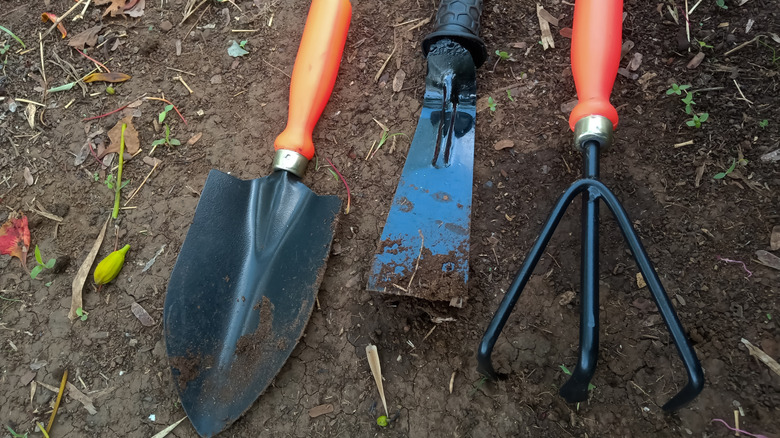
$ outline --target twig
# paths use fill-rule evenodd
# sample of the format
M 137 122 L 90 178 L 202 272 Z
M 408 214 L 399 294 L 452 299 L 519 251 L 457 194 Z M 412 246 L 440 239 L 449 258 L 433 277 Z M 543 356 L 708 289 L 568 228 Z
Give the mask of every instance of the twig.
M 727 56 L 734 52 L 743 48 L 752 43 L 756 41 L 761 37 L 764 35 L 758 35 L 752 39 L 739 45 L 736 47 L 726 52 L 723 56 Z
M 173 79 L 176 80 L 180 81 L 181 84 L 188 90 L 190 94 L 193 94 L 193 91 L 180 75 L 176 76 L 174 76 Z
M 136 195 L 144 185 L 152 174 L 156 169 L 160 163 L 160 162 L 161 161 L 157 160 L 154 165 L 150 172 L 147 175 L 139 186 L 131 195 L 124 204 L 125 208 L 128 204 Z
M 20 102 L 27 103 L 43 107 L 45 107 L 45 105 L 41 103 L 25 99 L 21 98 L 15 98 L 15 101 Z
M 185 8 L 185 11 L 184 16 L 180 22 L 179 25 L 180 26 L 204 4 L 208 1 L 204 0 L 196 6 L 192 7 L 193 4 L 194 6 L 195 0 L 189 0 Z
M 350 209 L 351 197 L 351 192 L 346 180 L 343 176 L 331 161 L 326 157 L 324 157 L 331 167 L 336 173 L 344 184 L 346 188 L 348 197 L 347 201 L 347 205 L 345 210 L 345 214 L 349 214 Z
M 418 270 L 421 257 L 422 251 L 424 247 L 424 237 L 422 232 L 418 228 L 418 232 L 421 238 L 421 244 L 420 248 L 416 262 L 415 269 L 412 274 L 409 281 L 407 288 L 409 290 L 411 290 L 411 286 L 414 278 Z
M 739 85 L 735 79 L 733 81 L 735 84 L 742 98 L 742 100 L 746 101 L 748 104 L 752 105 L 753 103 L 745 97 Z
M 43 54 L 43 43 L 42 38 L 40 32 L 39 34 L 40 58 L 41 64 L 41 71 L 44 84 L 44 101 L 45 99 L 46 89 L 48 89 L 48 85 L 45 73 L 44 59 Z
M 91 1 L 92 0 L 87 0 L 85 3 L 83 10 L 76 16 L 72 19 L 72 21 L 76 21 L 80 19 L 83 19 L 86 12 L 88 8 Z
M 139 97 L 116 109 L 107 113 L 106 113 L 88 118 L 82 119 L 82 121 L 88 121 L 98 119 L 109 116 L 126 108 L 133 103 L 142 99 L 145 97 L 146 93 L 145 93 Z M 17 99 L 15 100 L 19 101 L 22 99 Z
M 201 19 L 210 8 L 209 4 L 203 11 L 195 22 L 189 29 L 185 35 L 182 39 L 182 41 L 186 40 L 186 39 L 195 27 L 200 21 Z
M 282 73 L 284 75 L 289 78 L 291 78 L 291 76 L 282 70 L 278 67 L 275 66 L 269 62 L 262 58 L 261 59 L 262 61 L 271 67 Z
M 51 26 L 41 37 L 41 39 L 46 37 L 52 31 L 69 15 L 81 5 L 85 0 L 80 0 L 75 4 L 68 10 L 57 18 Z
M 394 46 L 393 49 L 390 54 L 381 67 L 375 76 L 375 82 L 379 82 L 378 81 L 381 75 L 384 71 L 392 57 L 396 51 L 396 45 L 394 42 Z
M 693 140 L 689 140 L 689 141 L 678 143 L 673 145 L 675 149 L 676 148 L 677 148 L 694 144 L 694 142 Z
M 50 431 L 52 426 L 59 407 L 61 402 L 67 380 L 68 373 L 67 369 L 65 369 L 62 378 L 55 404 L 47 426 L 45 429 L 46 432 Z
M 110 70 L 103 64 L 87 55 L 77 48 L 74 47 L 79 53 L 88 59 L 104 69 L 108 72 L 110 73 Z
M 685 17 L 686 33 L 688 44 L 691 40 L 690 35 L 690 25 L 688 7 L 688 0 L 685 0 Z
M 177 113 L 184 123 L 185 125 L 189 125 L 188 124 L 186 120 L 176 106 L 166 99 L 162 98 L 152 97 L 147 97 L 144 99 L 149 100 L 154 100 L 161 101 L 173 106 L 174 109 Z

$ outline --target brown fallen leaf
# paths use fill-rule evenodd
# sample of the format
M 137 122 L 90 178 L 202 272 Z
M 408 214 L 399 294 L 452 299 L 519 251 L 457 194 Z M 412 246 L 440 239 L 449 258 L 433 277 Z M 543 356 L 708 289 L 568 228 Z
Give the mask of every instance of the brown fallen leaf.
M 541 40 L 544 50 L 548 50 L 550 48 L 555 48 L 554 40 L 550 29 L 549 22 L 544 16 L 550 14 L 545 14 L 546 11 L 544 9 L 541 5 L 537 3 L 536 8 L 537 12 L 537 16 L 541 31 Z
M 115 17 L 117 13 L 122 14 L 124 12 L 127 2 L 126 0 L 94 0 L 94 5 L 104 5 L 109 4 L 109 7 L 103 12 L 103 17 L 110 14 L 112 18 Z
M 203 134 L 202 132 L 199 132 L 194 135 L 187 141 L 187 145 L 193 145 L 197 142 L 199 141 Z
M 124 73 L 110 72 L 99 72 L 90 74 L 83 78 L 83 82 L 87 83 L 101 81 L 105 82 L 118 83 L 126 81 L 132 77 Z
M 50 22 L 54 23 L 57 21 L 58 17 L 54 14 L 46 12 L 44 12 L 41 17 L 43 22 L 52 21 Z M 58 29 L 61 33 L 63 40 L 67 35 L 67 31 L 62 23 L 58 23 L 57 26 Z
M 539 10 L 538 14 L 548 22 L 554 26 L 558 27 L 558 19 L 551 14 L 546 10 L 542 8 L 542 9 Z
M 131 0 L 125 7 L 124 14 L 130 17 L 136 18 L 140 17 L 144 15 L 145 0 Z
M 643 55 L 640 53 L 634 53 L 631 60 L 629 62 L 627 67 L 629 71 L 636 71 L 641 65 L 643 59 Z
M 571 39 L 573 34 L 573 29 L 568 27 L 567 27 L 559 30 L 559 35 L 566 38 Z
M 309 415 L 312 419 L 320 416 L 326 414 L 334 412 L 334 406 L 331 404 L 324 404 L 311 408 L 309 411 Z
M 514 142 L 511 140 L 507 139 L 503 139 L 494 144 L 494 146 L 493 146 L 495 150 L 500 150 L 514 147 Z
M 107 133 L 110 140 L 110 145 L 97 157 L 102 159 L 107 153 L 118 153 L 120 149 L 121 132 L 123 123 L 127 125 L 125 132 L 125 148 L 126 152 L 132 155 L 138 152 L 140 145 L 138 133 L 132 123 L 132 114 L 117 122 L 117 124 Z
M 88 46 L 94 46 L 97 44 L 98 34 L 102 29 L 102 25 L 97 25 L 90 28 L 71 37 L 68 43 L 69 46 L 83 50 Z
M 687 65 L 688 70 L 689 69 L 694 69 L 698 67 L 702 62 L 704 60 L 705 56 L 704 52 L 700 52 L 695 55 Z
M 83 304 L 82 297 L 82 291 L 92 265 L 96 257 L 104 238 L 109 219 L 107 219 L 102 228 L 90 251 L 77 272 L 77 274 L 72 283 L 72 300 L 70 310 L 67 317 L 72 321 L 77 318 L 77 309 L 81 308 Z

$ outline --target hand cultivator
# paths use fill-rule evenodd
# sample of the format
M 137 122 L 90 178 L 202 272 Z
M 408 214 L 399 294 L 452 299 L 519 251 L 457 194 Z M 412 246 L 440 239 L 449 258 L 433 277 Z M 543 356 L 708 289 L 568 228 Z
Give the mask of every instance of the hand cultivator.
M 696 354 L 687 340 L 683 328 L 626 212 L 614 194 L 599 179 L 599 153 L 612 144 L 612 131 L 618 120 L 616 109 L 608 101 L 619 64 L 621 48 L 622 0 L 576 0 L 572 41 L 572 70 L 580 102 L 570 116 L 570 127 L 574 130 L 575 147 L 583 153 L 583 177 L 571 185 L 558 200 L 533 247 L 501 303 L 484 335 L 478 351 L 478 371 L 491 378 L 499 377 L 491 364 L 491 356 L 494 345 L 522 291 L 567 208 L 576 196 L 583 195 L 582 217 L 581 305 L 579 361 L 571 377 L 560 390 L 560 394 L 570 403 L 587 400 L 588 385 L 595 372 L 598 354 L 599 321 L 598 310 L 599 201 L 603 201 L 615 217 L 675 344 L 688 376 L 688 384 L 662 407 L 667 411 L 676 410 L 694 399 L 701 391 L 704 383 L 702 370 Z

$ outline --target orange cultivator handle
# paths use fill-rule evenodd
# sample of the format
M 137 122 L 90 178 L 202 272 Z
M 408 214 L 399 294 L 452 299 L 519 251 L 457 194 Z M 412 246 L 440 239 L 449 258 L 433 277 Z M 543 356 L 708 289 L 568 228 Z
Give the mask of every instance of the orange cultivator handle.
M 312 132 L 330 96 L 334 86 L 347 35 L 351 17 L 351 5 L 349 0 L 313 0 L 309 12 L 293 70 L 290 91 L 288 122 L 286 128 L 275 140 L 275 150 L 285 149 L 299 153 L 310 160 L 314 155 L 314 146 L 312 140 Z
M 609 101 L 610 96 L 619 65 L 622 42 L 622 22 L 623 0 L 575 0 L 571 56 L 572 69 L 578 96 L 579 102 L 570 115 L 569 123 L 572 130 L 580 119 L 592 115 L 605 116 L 616 128 L 618 121 L 617 111 Z

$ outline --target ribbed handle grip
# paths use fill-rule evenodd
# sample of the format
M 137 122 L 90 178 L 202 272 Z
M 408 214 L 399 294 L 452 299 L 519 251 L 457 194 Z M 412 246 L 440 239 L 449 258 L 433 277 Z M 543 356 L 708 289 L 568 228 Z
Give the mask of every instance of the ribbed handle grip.
M 286 128 L 275 140 L 275 150 L 283 149 L 294 151 L 311 160 L 315 152 L 312 139 L 312 132 L 329 99 L 334 86 L 348 32 L 351 16 L 351 5 L 349 0 L 314 0 L 311 5 L 293 70 L 290 91 L 288 122 Z
M 422 46 L 426 57 L 430 48 L 438 40 L 446 38 L 451 39 L 459 43 L 471 53 L 476 67 L 480 66 L 487 58 L 487 53 L 484 42 L 479 38 L 480 26 L 480 18 L 483 6 L 482 0 L 442 0 L 436 16 L 434 31 L 424 38 Z
M 592 115 L 599 115 L 608 118 L 615 127 L 619 121 L 616 109 L 609 101 L 619 65 L 622 41 L 622 22 L 623 0 L 577 0 L 575 4 L 571 53 L 572 71 L 578 96 L 579 102 L 570 115 L 569 123 L 572 130 L 580 119 Z

